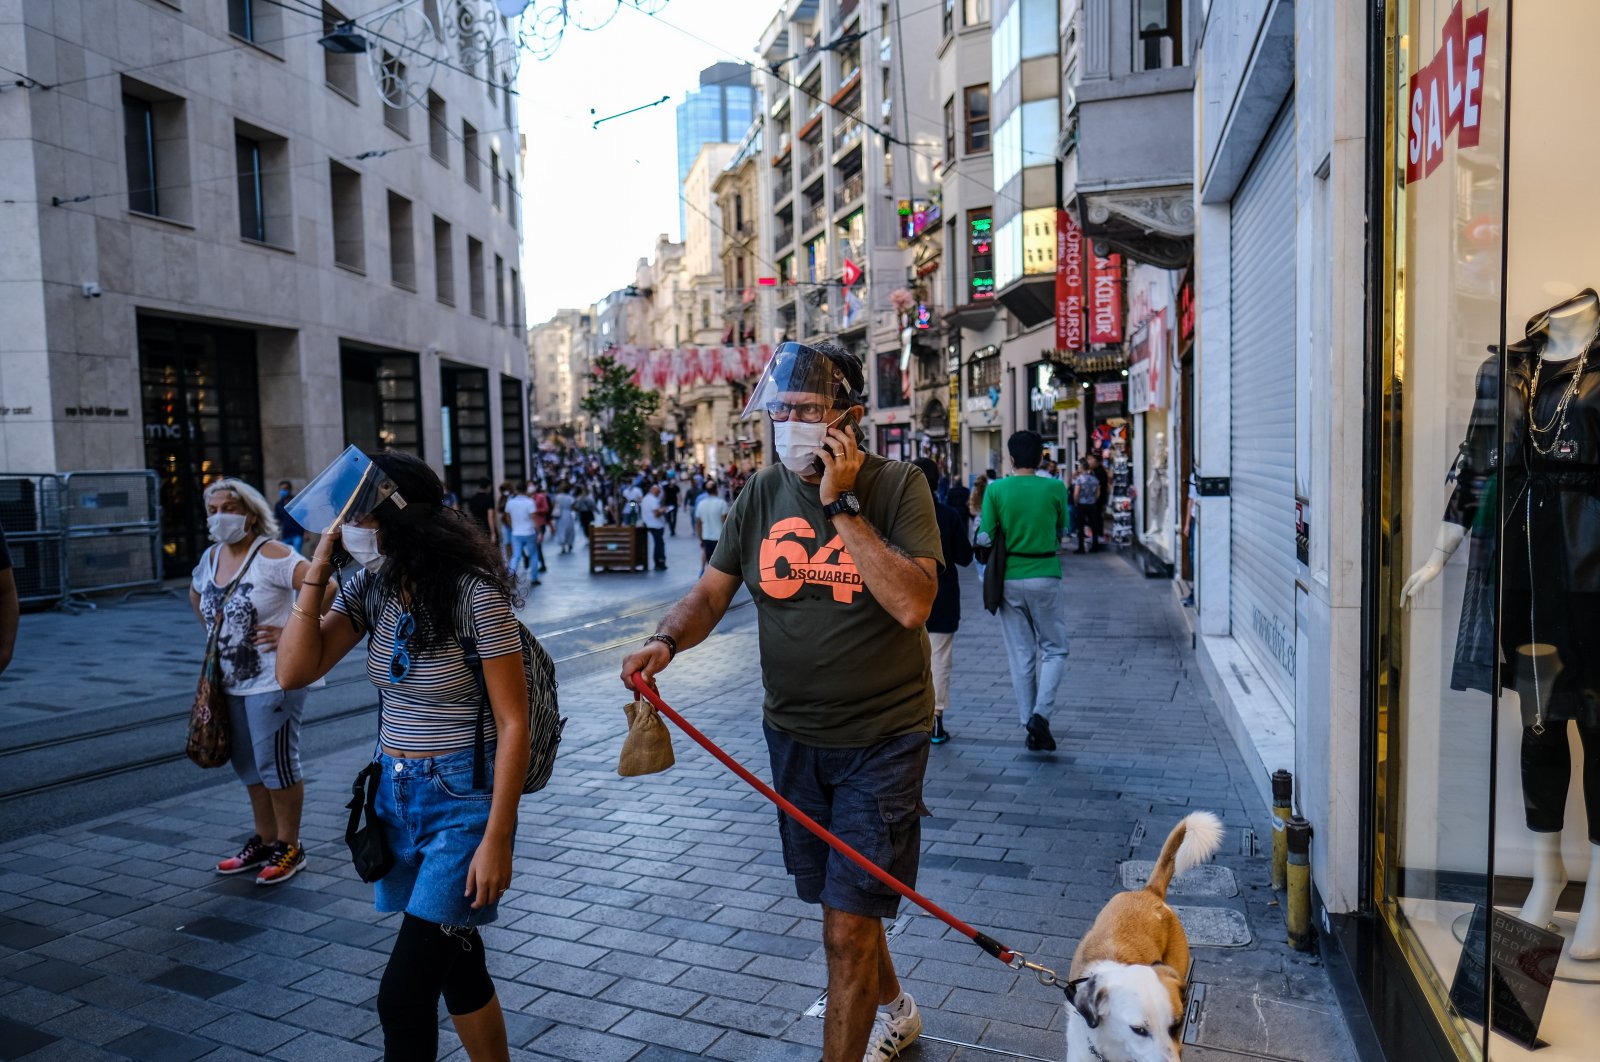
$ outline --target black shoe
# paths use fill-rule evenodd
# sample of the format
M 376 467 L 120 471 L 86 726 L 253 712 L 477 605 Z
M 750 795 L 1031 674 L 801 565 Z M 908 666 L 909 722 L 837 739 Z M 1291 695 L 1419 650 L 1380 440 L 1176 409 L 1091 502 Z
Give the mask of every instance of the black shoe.
M 1077 554 L 1081 555 L 1086 553 L 1086 549 L 1080 547 L 1072 551 Z
M 951 735 L 945 730 L 942 720 L 942 714 L 935 714 L 934 721 L 930 740 L 933 745 L 941 744 L 949 740 Z
M 1047 720 L 1036 713 L 1031 716 L 1026 725 L 1027 735 L 1026 747 L 1031 750 L 1042 751 L 1055 751 L 1057 746 Z
M 541 572 L 545 572 L 549 570 L 545 563 L 541 562 L 538 570 Z

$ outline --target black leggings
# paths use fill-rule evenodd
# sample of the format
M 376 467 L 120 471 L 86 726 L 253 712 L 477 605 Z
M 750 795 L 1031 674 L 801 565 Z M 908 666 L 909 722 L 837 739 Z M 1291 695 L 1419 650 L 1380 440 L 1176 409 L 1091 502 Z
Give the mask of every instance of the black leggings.
M 1571 779 L 1571 756 L 1567 721 L 1548 724 L 1542 734 L 1535 734 L 1531 728 L 1524 729 L 1521 750 L 1521 766 L 1527 825 L 1534 832 L 1549 833 L 1560 832 L 1564 824 L 1564 811 Z M 1584 755 L 1583 775 L 1584 803 L 1587 816 L 1588 836 L 1591 843 L 1600 844 L 1600 728 L 1580 723 L 1575 724 Z
M 448 929 L 406 913 L 380 984 L 377 1004 L 384 1035 L 386 1062 L 436 1062 L 438 1047 L 437 1006 L 441 993 L 452 1016 L 478 1012 L 494 998 L 495 988 L 487 969 L 482 938 L 476 929 Z

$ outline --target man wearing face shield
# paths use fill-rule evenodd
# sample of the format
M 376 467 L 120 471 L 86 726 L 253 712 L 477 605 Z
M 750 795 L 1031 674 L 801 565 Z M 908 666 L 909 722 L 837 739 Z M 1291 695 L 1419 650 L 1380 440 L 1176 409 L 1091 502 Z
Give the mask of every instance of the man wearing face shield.
M 837 343 L 781 345 L 753 390 L 745 411 L 770 420 L 777 463 L 754 474 L 732 504 L 704 575 L 622 667 L 625 686 L 637 675 L 650 684 L 678 652 L 703 642 L 720 620 L 742 582 L 757 604 L 764 697 L 764 726 L 775 787 L 789 800 L 905 883 L 914 884 L 918 865 L 922 790 L 934 710 L 926 630 L 943 560 L 931 495 L 918 468 L 863 451 L 856 423 L 864 412 L 862 363 Z M 780 813 L 778 825 L 786 862 L 800 900 L 823 905 L 829 1001 L 824 1032 L 824 1062 L 891 1059 L 918 1036 L 922 1024 L 913 999 L 900 988 L 881 922 L 896 915 L 899 897 Z

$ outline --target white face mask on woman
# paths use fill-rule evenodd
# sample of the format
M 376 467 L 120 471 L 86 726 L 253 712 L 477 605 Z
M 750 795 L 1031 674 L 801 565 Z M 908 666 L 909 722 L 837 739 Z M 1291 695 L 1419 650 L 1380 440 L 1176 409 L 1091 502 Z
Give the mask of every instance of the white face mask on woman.
M 804 423 L 793 419 L 773 423 L 775 449 L 782 463 L 798 475 L 804 476 L 816 472 L 822 465 L 815 451 L 821 449 L 827 437 L 827 431 L 844 418 L 842 414 L 832 422 Z
M 224 544 L 235 544 L 246 536 L 248 518 L 244 515 L 233 513 L 220 512 L 209 515 L 207 522 L 209 534 L 214 541 Z
M 358 563 L 368 571 L 376 574 L 383 565 L 384 557 L 378 547 L 376 529 L 346 526 L 342 530 L 342 543 L 345 550 Z

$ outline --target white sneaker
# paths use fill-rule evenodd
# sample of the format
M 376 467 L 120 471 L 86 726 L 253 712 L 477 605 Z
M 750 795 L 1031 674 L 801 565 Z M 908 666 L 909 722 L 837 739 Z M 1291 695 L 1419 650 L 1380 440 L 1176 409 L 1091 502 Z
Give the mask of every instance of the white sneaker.
M 901 1016 L 895 1017 L 887 1010 L 878 1010 L 862 1062 L 887 1062 L 899 1056 L 922 1032 L 922 1023 L 918 1009 L 911 997 L 907 994 L 906 999 L 909 1005 Z

